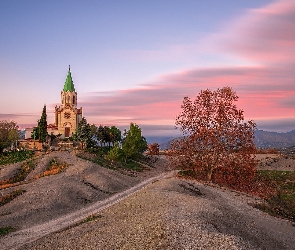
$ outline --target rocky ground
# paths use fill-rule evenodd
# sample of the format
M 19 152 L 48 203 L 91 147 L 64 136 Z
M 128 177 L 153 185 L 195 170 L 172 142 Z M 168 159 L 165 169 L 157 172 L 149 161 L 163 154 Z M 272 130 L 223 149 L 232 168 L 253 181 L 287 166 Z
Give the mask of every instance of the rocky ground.
M 267 169 L 274 170 L 278 170 L 291 171 L 295 171 L 295 160 L 286 157 L 278 154 L 259 154 L 255 156 L 257 157 L 255 158 L 259 161 L 258 168 L 258 169 L 265 170 L 269 170 Z
M 250 205 L 261 200 L 225 189 L 203 185 L 194 181 L 181 180 L 172 176 L 168 178 L 150 181 L 148 185 L 140 186 L 133 195 L 125 197 L 101 210 L 94 210 L 95 220 L 77 225 L 69 222 L 73 227 L 57 232 L 48 234 L 51 230 L 43 231 L 44 237 L 29 243 L 24 240 L 21 244 L 14 244 L 18 236 L 18 232 L 25 230 L 32 235 L 37 234 L 36 227 L 40 225 L 46 228 L 59 218 L 64 218 L 63 223 L 68 219 L 67 215 L 84 211 L 100 201 L 109 199 L 161 173 L 169 170 L 163 158 L 159 160 L 154 168 L 147 169 L 136 177 L 103 168 L 84 160 L 77 158 L 73 153 L 65 152 L 57 152 L 49 156 L 47 155 L 39 159 L 37 167 L 28 179 L 28 182 L 21 187 L 28 192 L 0 208 L 0 227 L 9 226 L 17 227 L 17 231 L 5 237 L 0 238 L 0 249 L 7 249 L 295 249 L 295 227 L 290 221 L 272 217 Z M 53 176 L 44 177 L 30 182 L 33 175 L 40 173 L 52 156 L 57 157 L 69 163 L 70 167 L 63 173 Z M 9 174 L 8 170 L 4 169 L 3 173 Z M 0 191 L 4 193 L 10 191 L 6 189 Z

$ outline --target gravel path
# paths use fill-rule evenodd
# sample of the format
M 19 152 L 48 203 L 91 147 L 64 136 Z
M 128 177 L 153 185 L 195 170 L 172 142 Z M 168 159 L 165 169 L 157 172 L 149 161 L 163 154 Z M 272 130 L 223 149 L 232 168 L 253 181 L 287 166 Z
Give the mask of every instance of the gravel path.
M 22 186 L 5 189 L 0 191 L 2 195 L 10 192 L 17 188 L 25 189 L 26 193 L 18 197 L 9 203 L 0 207 L 0 227 L 13 226 L 18 230 L 4 237 L 0 237 L 0 249 L 132 249 L 295 249 L 295 225 L 286 220 L 272 217 L 254 208 L 248 204 L 259 202 L 258 199 L 222 188 L 208 186 L 192 181 L 181 180 L 174 177 L 164 178 L 169 170 L 166 165 L 166 161 L 160 157 L 154 168 L 148 169 L 136 176 L 131 176 L 101 167 L 95 164 L 76 157 L 73 153 L 65 152 L 56 152 L 49 155 L 45 155 L 38 159 L 38 164 Z M 66 171 L 57 175 L 36 179 L 32 178 L 42 172 L 52 157 L 56 157 L 70 165 Z M 79 224 L 82 220 L 91 214 L 99 216 L 95 221 Z
M 124 199 L 134 193 L 143 188 L 151 183 L 159 180 L 165 178 L 174 174 L 174 171 L 169 173 L 164 173 L 159 176 L 153 177 L 142 182 L 131 188 L 120 193 L 114 195 L 104 200 L 96 202 L 96 203 L 82 209 L 42 224 L 38 225 L 12 233 L 8 235 L 1 240 L 1 249 L 15 249 L 49 234 L 58 231 L 65 229 L 82 221 L 86 218 L 91 215 L 96 214 L 109 207 Z
M 88 222 L 61 232 L 54 233 L 18 249 L 140 249 L 277 249 L 294 249 L 295 243 L 295 227 L 288 221 L 272 217 L 252 207 L 248 203 L 258 202 L 254 198 L 224 189 L 202 185 L 196 182 L 190 182 L 174 178 L 169 178 L 155 182 L 143 189 L 114 205 L 98 213 L 99 218 L 94 221 Z M 201 194 L 196 191 L 200 190 Z

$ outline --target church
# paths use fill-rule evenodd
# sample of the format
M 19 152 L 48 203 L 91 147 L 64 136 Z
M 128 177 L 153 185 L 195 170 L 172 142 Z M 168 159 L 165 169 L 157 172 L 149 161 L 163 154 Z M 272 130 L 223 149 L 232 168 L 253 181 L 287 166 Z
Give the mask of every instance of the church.
M 54 124 L 47 124 L 47 130 L 48 134 L 60 135 L 60 138 L 67 138 L 71 136 L 75 133 L 79 123 L 82 119 L 82 108 L 77 108 L 77 93 L 75 89 L 71 73 L 70 66 L 69 67 L 67 77 L 62 91 L 60 95 L 60 106 L 56 105 L 54 115 Z M 29 139 L 32 138 L 32 134 L 33 128 L 25 128 L 25 139 Z
M 67 77 L 64 86 L 63 90 L 61 92 L 60 101 L 61 99 L 60 106 L 55 107 L 54 123 L 54 127 L 58 129 L 55 132 L 55 134 L 61 134 L 61 138 L 67 138 L 71 136 L 77 129 L 78 125 L 82 118 L 82 108 L 77 108 L 77 93 L 75 89 L 71 73 L 70 66 L 69 67 Z

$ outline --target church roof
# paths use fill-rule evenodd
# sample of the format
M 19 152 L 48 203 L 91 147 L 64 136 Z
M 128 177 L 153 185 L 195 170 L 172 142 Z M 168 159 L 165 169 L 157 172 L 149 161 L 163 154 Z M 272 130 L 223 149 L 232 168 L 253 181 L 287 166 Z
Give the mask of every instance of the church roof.
M 75 92 L 75 90 L 71 74 L 70 67 L 69 65 L 69 67 L 68 73 L 64 86 L 63 91 L 64 91 L 67 92 L 65 91 Z

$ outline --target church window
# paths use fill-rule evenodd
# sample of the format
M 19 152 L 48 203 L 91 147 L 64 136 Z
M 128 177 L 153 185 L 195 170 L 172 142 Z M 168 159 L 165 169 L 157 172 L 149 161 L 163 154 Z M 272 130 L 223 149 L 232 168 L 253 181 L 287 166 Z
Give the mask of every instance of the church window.
M 69 119 L 71 116 L 71 114 L 66 112 L 64 114 L 64 118 L 67 119 Z
M 73 104 L 75 104 L 75 96 L 73 96 Z

